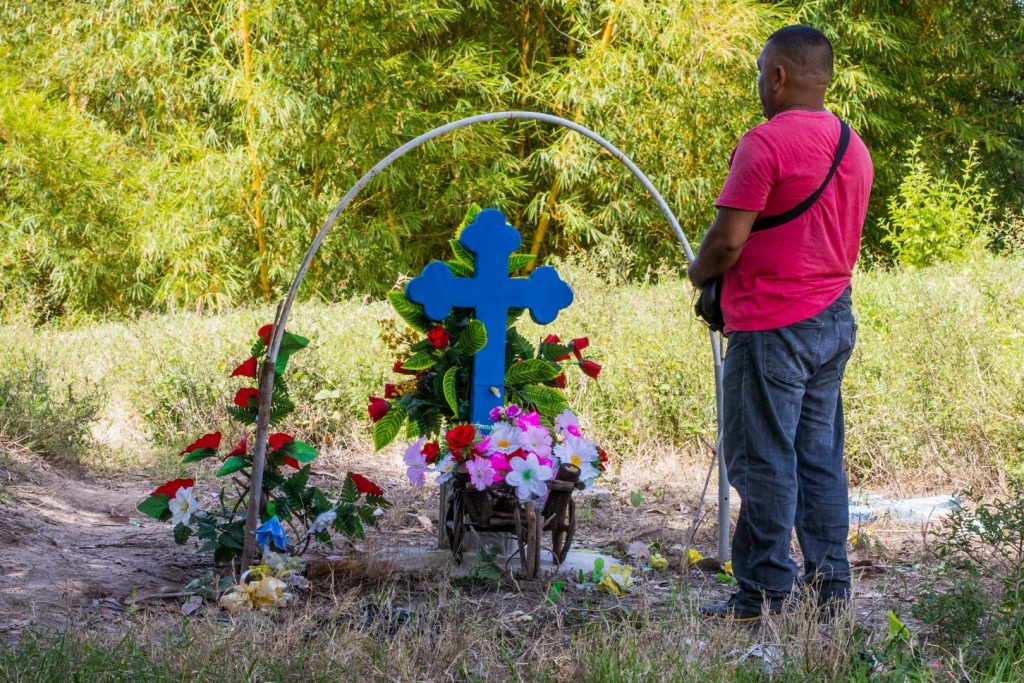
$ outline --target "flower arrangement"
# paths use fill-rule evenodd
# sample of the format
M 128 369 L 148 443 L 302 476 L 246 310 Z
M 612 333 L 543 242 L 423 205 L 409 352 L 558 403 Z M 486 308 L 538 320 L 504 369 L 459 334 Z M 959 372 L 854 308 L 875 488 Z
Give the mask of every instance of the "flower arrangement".
M 411 483 L 422 486 L 428 473 L 435 473 L 440 484 L 456 476 L 465 477 L 478 492 L 496 486 L 509 486 L 521 502 L 547 496 L 546 481 L 555 477 L 560 465 L 572 465 L 580 469 L 580 479 L 589 486 L 605 468 L 607 454 L 584 436 L 577 417 L 570 410 L 562 390 L 566 385 L 566 370 L 573 365 L 595 381 L 603 367 L 583 353 L 589 346 L 588 338 L 580 337 L 563 344 L 557 335 L 547 335 L 536 347 L 514 328 L 522 310 L 510 310 L 506 349 L 505 406 L 492 410 L 489 425 L 470 425 L 470 375 L 473 357 L 488 343 L 484 325 L 473 318 L 471 310 L 456 308 L 439 324 L 425 318 L 422 308 L 407 299 L 403 291 L 389 292 L 390 303 L 409 329 L 382 320 L 382 339 L 399 357 L 392 369 L 400 379 L 385 385 L 382 397 L 370 397 L 367 409 L 373 423 L 374 444 L 378 450 L 394 440 L 404 425 L 407 438 L 415 439 L 405 451 L 404 460 Z M 450 243 L 454 258 L 445 263 L 456 276 L 472 277 L 475 257 L 460 244 L 457 233 Z M 533 261 L 531 254 L 512 254 L 509 259 L 510 275 Z M 478 210 L 473 207 L 462 224 L 470 223 Z
M 378 517 L 389 505 L 381 488 L 355 471 L 347 474 L 338 498 L 332 501 L 325 492 L 309 484 L 311 464 L 318 456 L 316 449 L 284 432 L 277 432 L 268 437 L 264 474 L 260 524 L 256 530 L 256 541 L 265 551 L 270 547 L 295 555 L 302 554 L 314 539 L 330 545 L 332 530 L 351 538 L 364 538 L 364 527 L 374 527 Z M 205 542 L 200 550 L 213 553 L 214 564 L 227 564 L 241 553 L 253 455 L 247 431 L 221 456 L 222 432 L 214 432 L 204 435 L 181 451 L 182 463 L 199 463 L 213 458 L 220 461 L 215 477 L 230 478 L 221 488 L 214 508 L 202 511 L 195 496 L 195 479 L 176 479 L 159 486 L 136 507 L 139 511 L 155 519 L 172 523 L 175 541 L 183 545 L 193 534 Z M 294 409 L 283 375 L 291 356 L 308 345 L 308 339 L 285 331 L 276 362 L 270 409 L 270 424 L 277 425 Z M 236 392 L 228 412 L 235 421 L 247 426 L 257 422 L 259 389 L 241 386 Z M 273 330 L 270 324 L 259 330 L 249 358 L 234 369 L 230 376 L 255 380 L 262 360 L 266 355 Z

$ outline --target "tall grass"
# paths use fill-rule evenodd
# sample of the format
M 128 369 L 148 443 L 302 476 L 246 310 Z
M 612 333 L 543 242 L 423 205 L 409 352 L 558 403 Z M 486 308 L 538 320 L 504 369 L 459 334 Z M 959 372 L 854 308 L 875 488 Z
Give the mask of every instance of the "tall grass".
M 967 484 L 1022 467 L 1024 452 L 1024 258 L 988 258 L 966 266 L 941 266 L 913 271 L 876 270 L 856 273 L 853 299 L 859 324 L 857 349 L 847 371 L 845 387 L 849 463 L 854 482 L 914 485 L 921 483 Z M 663 273 L 637 284 L 624 284 L 589 262 L 566 260 L 559 268 L 576 291 L 576 303 L 546 329 L 525 322 L 526 337 L 538 340 L 549 331 L 568 337 L 590 336 L 592 356 L 605 367 L 597 383 L 570 377 L 569 398 L 617 463 L 628 464 L 652 445 L 669 445 L 682 451 L 698 448 L 698 436 L 714 440 L 713 372 L 707 331 L 692 317 L 692 289 L 676 275 Z M 227 377 L 234 366 L 246 358 L 257 328 L 271 318 L 270 308 L 251 308 L 216 316 L 180 314 L 76 327 L 6 328 L 7 352 L 27 351 L 77 386 L 99 385 L 108 397 L 106 412 L 138 417 L 153 452 L 172 453 L 205 430 L 228 427 L 225 409 L 240 382 Z M 302 405 L 286 427 L 317 441 L 368 449 L 367 395 L 380 395 L 393 361 L 378 338 L 378 321 L 393 316 L 384 302 L 353 299 L 333 304 L 306 303 L 296 308 L 288 327 L 313 339 L 309 349 L 294 358 L 289 369 L 292 391 Z M 324 388 L 338 392 L 323 400 L 312 400 Z

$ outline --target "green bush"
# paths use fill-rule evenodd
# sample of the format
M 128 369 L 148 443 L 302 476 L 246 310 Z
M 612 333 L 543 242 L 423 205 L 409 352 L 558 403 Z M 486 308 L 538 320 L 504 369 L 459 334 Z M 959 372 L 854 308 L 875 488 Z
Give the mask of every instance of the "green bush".
M 906 266 L 919 267 L 941 262 L 954 261 L 982 254 L 988 242 L 988 221 L 994 209 L 994 193 L 982 189 L 983 174 L 978 171 L 979 162 L 973 145 L 964 161 L 962 179 L 958 182 L 947 177 L 934 175 L 921 156 L 921 138 L 915 141 L 906 155 L 906 172 L 897 193 L 888 200 L 888 218 L 882 221 L 883 242 L 890 244 L 898 261 Z
M 10 358 L 0 368 L 0 443 L 17 443 L 38 454 L 60 461 L 76 461 L 90 443 L 90 424 L 102 404 L 96 388 L 82 392 L 76 392 L 69 383 L 54 380 L 54 374 L 41 360 L 28 356 Z
M 918 601 L 913 605 L 912 612 L 913 616 L 922 622 L 933 627 L 938 640 L 947 645 L 958 646 L 970 643 L 978 635 L 991 608 L 991 601 L 985 589 L 973 572 L 965 572 L 957 575 L 953 586 L 946 589 L 929 588 L 918 592 Z

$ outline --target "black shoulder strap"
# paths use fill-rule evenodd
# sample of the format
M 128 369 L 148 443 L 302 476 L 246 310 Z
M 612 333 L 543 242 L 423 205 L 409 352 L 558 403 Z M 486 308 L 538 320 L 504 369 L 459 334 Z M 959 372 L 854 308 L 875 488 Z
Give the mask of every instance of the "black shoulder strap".
M 776 227 L 794 220 L 810 209 L 819 198 L 833 177 L 847 149 L 850 137 L 850 128 L 844 121 L 840 120 L 841 127 L 840 136 L 835 157 L 826 177 L 817 190 L 806 199 L 798 205 L 781 214 L 757 218 L 752 225 L 751 232 L 755 232 Z

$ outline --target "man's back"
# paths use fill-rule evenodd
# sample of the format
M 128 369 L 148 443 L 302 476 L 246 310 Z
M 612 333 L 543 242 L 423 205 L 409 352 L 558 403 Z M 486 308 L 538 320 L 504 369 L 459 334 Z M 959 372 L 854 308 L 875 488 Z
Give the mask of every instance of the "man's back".
M 852 130 L 849 145 L 836 173 L 816 203 L 799 218 L 780 226 L 751 234 L 735 266 L 725 273 L 722 304 L 728 332 L 774 329 L 810 318 L 824 310 L 848 287 L 857 256 L 873 175 L 870 155 L 859 137 Z M 727 180 L 715 205 L 760 213 L 760 217 L 780 214 L 801 203 L 822 184 L 835 157 L 840 131 L 840 121 L 828 111 L 785 110 L 747 133 L 736 148 Z

